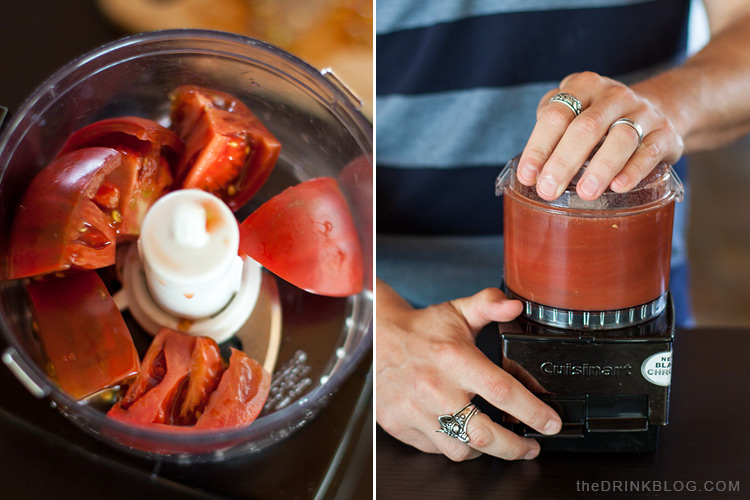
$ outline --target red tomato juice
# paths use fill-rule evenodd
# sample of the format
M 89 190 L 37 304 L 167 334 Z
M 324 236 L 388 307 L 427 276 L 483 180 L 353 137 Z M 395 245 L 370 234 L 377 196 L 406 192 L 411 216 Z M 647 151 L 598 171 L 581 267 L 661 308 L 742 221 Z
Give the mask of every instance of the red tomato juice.
M 505 282 L 509 289 L 521 297 L 541 305 L 567 310 L 602 311 L 635 307 L 656 299 L 668 290 L 671 244 L 674 202 L 617 213 L 595 213 L 572 209 L 555 209 L 521 197 L 508 189 L 504 195 Z

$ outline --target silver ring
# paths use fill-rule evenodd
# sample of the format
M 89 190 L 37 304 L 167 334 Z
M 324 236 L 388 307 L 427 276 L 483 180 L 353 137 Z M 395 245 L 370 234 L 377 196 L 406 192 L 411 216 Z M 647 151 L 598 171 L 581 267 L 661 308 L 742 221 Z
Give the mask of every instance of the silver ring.
M 571 94 L 561 92 L 552 97 L 549 101 L 549 103 L 555 102 L 559 102 L 565 105 L 573 111 L 576 117 L 580 114 L 582 110 L 582 106 L 580 101 L 576 97 Z
M 624 117 L 617 120 L 609 127 L 609 131 L 617 125 L 621 124 L 625 124 L 629 126 L 635 130 L 638 135 L 638 146 L 640 146 L 642 142 L 643 138 L 643 131 L 641 126 L 636 122 L 630 119 Z
M 465 443 L 469 443 L 468 430 L 469 419 L 480 411 L 474 404 L 470 403 L 454 414 L 442 415 L 438 417 L 441 428 L 435 431 L 448 434 L 448 436 L 456 438 Z

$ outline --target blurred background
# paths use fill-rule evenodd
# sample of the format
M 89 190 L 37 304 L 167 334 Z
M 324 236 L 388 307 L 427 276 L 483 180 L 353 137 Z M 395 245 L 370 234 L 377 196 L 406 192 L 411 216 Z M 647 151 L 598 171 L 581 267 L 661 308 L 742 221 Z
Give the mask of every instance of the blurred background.
M 105 42 L 130 34 L 161 29 L 190 28 L 213 29 L 241 34 L 265 41 L 289 51 L 318 69 L 329 68 L 363 101 L 363 111 L 368 117 L 372 117 L 373 86 L 373 0 L 73 0 L 62 2 L 43 0 L 30 0 L 22 2 L 2 2 L 0 25 L 3 44 L 0 50 L 0 70 L 6 83 L 0 82 L 5 101 L 0 104 L 14 111 L 32 90 L 62 65 Z
M 690 205 L 690 222 L 688 236 L 688 248 L 692 280 L 692 295 L 697 326 L 750 327 L 750 137 L 746 138 L 733 145 L 713 152 L 696 154 L 691 157 L 689 174 L 691 194 Z
M 371 116 L 373 84 L 373 0 L 96 0 L 98 6 L 106 17 L 129 32 L 138 32 L 178 28 L 197 28 L 212 29 L 242 34 L 265 41 L 289 51 L 319 69 L 330 67 L 364 103 L 366 115 Z
M 750 327 L 750 136 L 727 147 L 714 151 L 691 155 L 688 174 L 690 194 L 689 201 L 688 253 L 692 282 L 691 289 L 697 326 Z M 701 0 L 692 0 L 689 33 L 689 52 L 698 51 L 710 38 L 706 14 Z

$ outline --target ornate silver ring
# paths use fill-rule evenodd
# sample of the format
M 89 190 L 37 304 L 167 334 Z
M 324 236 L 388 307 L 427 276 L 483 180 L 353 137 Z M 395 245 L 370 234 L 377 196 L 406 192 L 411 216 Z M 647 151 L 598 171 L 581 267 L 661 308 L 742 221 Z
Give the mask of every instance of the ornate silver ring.
M 565 105 L 573 111 L 576 117 L 580 114 L 582 110 L 582 106 L 580 101 L 576 97 L 571 94 L 561 92 L 552 97 L 549 101 L 550 103 L 555 102 L 559 102 Z
M 469 443 L 468 430 L 469 419 L 480 411 L 474 404 L 470 403 L 454 414 L 442 415 L 438 417 L 441 428 L 435 431 L 446 433 L 448 436 L 456 438 L 465 443 Z
M 642 142 L 643 138 L 643 131 L 641 126 L 636 122 L 630 119 L 624 117 L 617 120 L 609 127 L 609 131 L 617 125 L 622 124 L 628 125 L 635 130 L 638 136 L 638 146 L 640 146 Z

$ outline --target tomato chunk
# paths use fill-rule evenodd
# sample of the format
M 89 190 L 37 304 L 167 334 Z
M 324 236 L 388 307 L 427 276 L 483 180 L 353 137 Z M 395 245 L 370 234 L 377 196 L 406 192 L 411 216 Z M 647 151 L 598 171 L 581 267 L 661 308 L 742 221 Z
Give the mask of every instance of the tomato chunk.
M 127 422 L 144 425 L 155 423 L 172 424 L 173 407 L 182 386 L 187 381 L 191 368 L 192 353 L 196 338 L 163 327 L 154 339 L 141 363 L 141 370 L 121 401 L 114 405 L 108 413 L 108 417 Z
M 190 376 L 184 394 L 175 409 L 175 415 L 173 420 L 175 425 L 193 425 L 203 412 L 210 396 L 218 386 L 224 370 L 223 363 L 217 343 L 213 339 L 206 337 L 196 337 L 195 344 L 192 353 Z
M 245 426 L 253 422 L 261 411 L 269 393 L 271 376 L 259 363 L 233 347 L 228 366 L 222 377 L 218 387 L 210 397 L 204 412 L 197 421 L 194 429 L 209 429 Z
M 205 190 L 221 198 L 233 210 L 238 210 L 258 191 L 270 174 L 278 158 L 281 147 L 280 143 L 250 110 L 246 105 L 231 95 L 195 86 L 180 86 L 172 93 L 171 127 L 185 143 L 185 151 L 180 160 L 175 173 L 176 183 L 183 188 L 196 188 Z
M 115 150 L 108 148 L 87 148 L 61 156 L 37 174 L 32 181 L 15 216 L 11 232 L 9 256 L 9 277 L 13 279 L 56 272 L 72 268 L 95 269 L 115 264 L 115 231 L 110 224 L 110 216 L 91 200 L 97 196 L 104 178 L 121 165 L 123 156 Z
M 33 306 L 38 327 L 38 335 L 46 356 L 51 377 L 74 398 L 81 399 L 99 391 L 123 383 L 139 371 L 139 358 L 126 324 L 103 283 L 95 271 L 84 271 L 59 278 L 29 282 L 27 290 Z
M 255 419 L 262 409 L 270 389 L 270 374 L 258 363 L 240 351 L 233 349 L 226 371 L 216 342 L 207 337 L 195 337 L 163 327 L 154 339 L 141 364 L 141 370 L 121 401 L 113 406 L 107 414 L 111 418 L 136 425 L 151 426 L 166 432 L 207 429 L 248 425 Z
M 298 287 L 316 294 L 335 296 L 346 296 L 358 293 L 363 288 L 363 275 L 362 252 L 352 216 L 347 203 L 334 178 L 323 178 L 310 180 L 288 188 L 259 207 L 240 224 L 240 251 L 248 255 L 275 274 Z
M 147 210 L 172 184 L 172 171 L 183 148 L 182 142 L 173 132 L 154 121 L 144 118 L 128 116 L 102 120 L 89 125 L 73 133 L 62 148 L 58 156 L 80 149 L 95 146 L 111 147 L 123 153 L 123 163 L 121 167 L 110 174 L 105 181 L 107 189 L 99 198 L 112 205 L 112 187 L 117 191 L 117 205 L 112 207 L 113 225 L 122 239 L 131 239 L 139 234 L 140 225 Z

